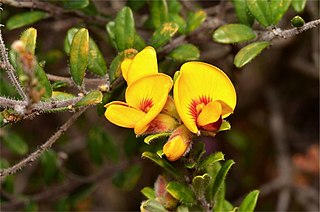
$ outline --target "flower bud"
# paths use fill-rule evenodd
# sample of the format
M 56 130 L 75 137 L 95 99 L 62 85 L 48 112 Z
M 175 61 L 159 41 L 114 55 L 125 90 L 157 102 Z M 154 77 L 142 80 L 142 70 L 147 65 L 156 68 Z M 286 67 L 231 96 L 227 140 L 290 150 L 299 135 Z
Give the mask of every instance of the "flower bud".
M 187 128 L 183 125 L 179 127 L 173 132 L 168 141 L 163 147 L 163 151 L 169 161 L 175 161 L 177 160 L 188 152 L 191 146 L 191 139 L 192 135 Z
M 170 132 L 174 130 L 177 126 L 178 122 L 172 117 L 161 113 L 153 119 L 150 123 L 146 132 L 144 133 L 149 134 L 155 134 L 165 132 Z
M 178 200 L 173 197 L 172 196 L 171 194 L 167 192 L 166 188 L 168 183 L 167 179 L 163 176 L 161 175 L 160 174 L 155 182 L 154 188 L 155 186 L 156 200 L 158 200 L 165 208 L 169 209 L 173 209 L 177 206 L 178 202 Z

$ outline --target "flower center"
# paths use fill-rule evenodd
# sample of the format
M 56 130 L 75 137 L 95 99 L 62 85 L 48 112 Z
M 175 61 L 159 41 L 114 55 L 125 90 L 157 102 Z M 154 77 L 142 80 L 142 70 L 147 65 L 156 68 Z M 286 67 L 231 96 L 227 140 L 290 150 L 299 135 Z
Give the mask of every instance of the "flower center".
M 140 104 L 140 109 L 146 113 L 150 110 L 153 105 L 153 103 L 152 99 L 143 99 Z
M 202 110 L 208 103 L 212 101 L 210 97 L 204 96 L 203 96 L 198 99 L 193 99 L 189 105 L 189 113 L 193 118 L 196 122 L 197 120 L 197 119 Z

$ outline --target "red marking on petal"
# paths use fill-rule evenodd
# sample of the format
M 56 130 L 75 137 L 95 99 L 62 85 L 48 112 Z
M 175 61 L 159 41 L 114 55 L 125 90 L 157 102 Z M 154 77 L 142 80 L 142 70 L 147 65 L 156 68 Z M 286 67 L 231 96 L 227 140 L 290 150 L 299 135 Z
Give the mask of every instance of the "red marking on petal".
M 220 115 L 220 118 L 216 122 L 208 124 L 204 126 L 201 126 L 201 129 L 203 129 L 207 131 L 214 132 L 218 130 L 219 130 L 220 127 L 222 123 L 222 119 Z
M 189 113 L 193 118 L 195 122 L 197 122 L 196 121 L 204 106 L 208 104 L 208 103 L 212 101 L 210 97 L 204 96 L 202 96 L 198 99 L 193 99 L 189 105 Z
M 146 113 L 148 112 L 153 105 L 153 103 L 152 99 L 143 99 L 142 101 L 141 99 L 140 106 L 139 108 Z

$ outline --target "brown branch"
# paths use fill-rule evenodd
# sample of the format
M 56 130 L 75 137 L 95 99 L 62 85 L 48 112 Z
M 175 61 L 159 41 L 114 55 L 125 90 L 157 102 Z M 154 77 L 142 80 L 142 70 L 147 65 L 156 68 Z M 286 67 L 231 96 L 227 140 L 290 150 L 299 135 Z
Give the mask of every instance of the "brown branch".
M 58 17 L 64 14 L 69 14 L 75 16 L 84 20 L 85 22 L 98 24 L 103 25 L 107 24 L 105 23 L 108 21 L 104 19 L 97 16 L 88 16 L 80 12 L 76 11 L 72 11 L 66 10 L 60 7 L 47 2 L 43 2 L 35 0 L 18 0 L 20 1 L 14 0 L 2 0 L 2 3 L 11 6 L 15 7 L 26 8 L 37 9 L 45 11 L 52 15 L 54 17 Z
M 32 162 L 36 160 L 57 141 L 60 137 L 77 119 L 83 112 L 85 112 L 88 107 L 84 107 L 74 114 L 66 123 L 61 126 L 57 132 L 53 135 L 43 144 L 35 151 L 32 153 L 30 155 L 14 165 L 6 169 L 1 170 L 0 173 L 0 179 L 6 176 L 13 174 L 22 169 L 26 166 L 32 164 Z
M 20 83 L 19 82 L 17 77 L 15 73 L 15 69 L 14 68 L 9 61 L 7 51 L 2 37 L 1 28 L 0 29 L 0 47 L 1 59 L 2 63 L 1 67 L 5 69 L 9 77 L 9 78 L 16 89 L 25 102 L 28 103 L 29 101 L 29 99 Z
M 84 84 L 87 85 L 97 85 L 97 88 L 99 85 L 103 85 L 107 86 L 107 91 L 109 88 L 109 82 L 108 78 L 84 78 Z M 58 76 L 50 74 L 47 74 L 48 79 L 51 81 L 59 81 L 64 82 L 68 84 L 68 86 L 77 86 L 71 78 L 67 77 Z
M 269 31 L 262 32 L 258 39 L 259 40 L 267 41 L 271 41 L 275 39 L 286 39 L 295 36 L 313 28 L 317 27 L 320 23 L 320 19 L 318 19 L 306 23 L 301 27 L 297 27 L 285 30 L 283 30 L 279 28 L 271 29 L 273 30 Z

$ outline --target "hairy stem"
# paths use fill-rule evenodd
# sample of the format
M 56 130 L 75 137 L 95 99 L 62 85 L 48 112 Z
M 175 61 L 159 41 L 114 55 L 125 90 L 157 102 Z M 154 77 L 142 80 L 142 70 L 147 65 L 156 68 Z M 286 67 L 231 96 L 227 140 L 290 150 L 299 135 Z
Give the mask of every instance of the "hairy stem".
M 14 165 L 6 169 L 1 170 L 0 173 L 0 179 L 4 177 L 15 173 L 19 170 L 23 169 L 25 166 L 30 165 L 36 160 L 47 150 L 51 148 L 51 147 L 60 137 L 77 119 L 83 112 L 85 112 L 88 107 L 84 107 L 77 112 L 65 123 L 61 126 L 57 132 L 53 135 L 43 144 L 35 151 L 32 153 L 30 155 Z
M 26 94 L 23 88 L 19 82 L 16 75 L 15 74 L 15 70 L 9 61 L 8 56 L 5 45 L 3 40 L 2 35 L 1 28 L 0 31 L 0 48 L 2 64 L 2 69 L 3 67 L 6 71 L 12 83 L 15 87 L 19 94 L 23 99 L 25 102 L 29 102 L 28 96 Z

